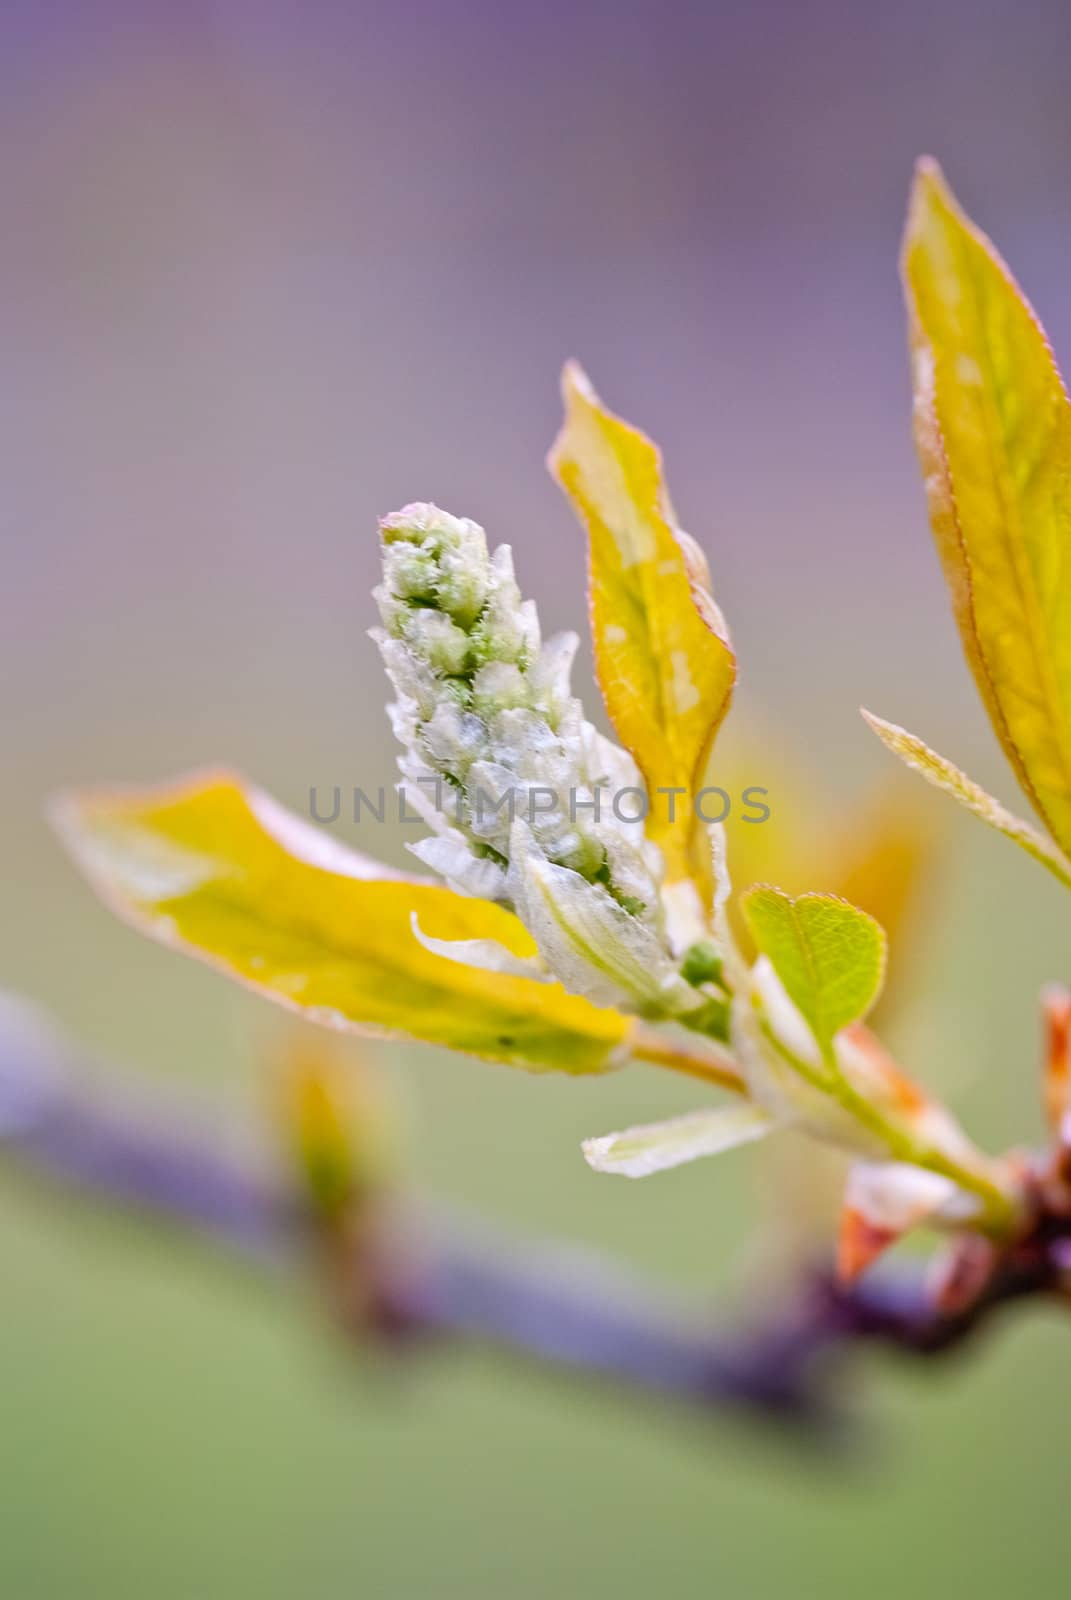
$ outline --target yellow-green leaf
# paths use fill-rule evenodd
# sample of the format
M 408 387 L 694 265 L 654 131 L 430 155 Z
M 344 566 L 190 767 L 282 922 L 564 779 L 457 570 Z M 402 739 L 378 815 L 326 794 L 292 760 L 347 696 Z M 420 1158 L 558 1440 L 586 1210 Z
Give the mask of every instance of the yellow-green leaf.
M 932 160 L 919 163 L 902 255 L 914 368 L 916 439 L 926 483 L 931 521 L 970 666 L 999 739 L 1030 802 L 1062 850 L 1071 851 L 1071 407 L 1044 330 L 991 243 L 963 214 Z
M 989 825 L 1019 845 L 1067 886 L 1071 888 L 1071 862 L 1053 842 L 1028 822 L 1014 815 L 959 769 L 904 729 L 875 716 L 864 709 L 862 714 L 869 725 L 886 746 L 909 766 L 936 787 L 947 793 Z
M 729 706 L 737 669 L 725 622 L 713 599 L 705 560 L 694 542 L 678 529 L 663 479 L 660 453 L 650 440 L 604 407 L 580 367 L 570 363 L 562 376 L 566 418 L 549 458 L 549 466 L 574 505 L 588 531 L 590 608 L 596 669 L 610 720 L 640 769 L 650 794 L 649 831 L 665 849 L 669 881 L 693 875 L 710 890 L 709 852 L 692 804 L 717 730 Z M 685 790 L 673 799 L 658 790 Z
M 743 896 L 742 909 L 758 950 L 767 957 L 793 1003 L 805 1019 L 825 1053 L 838 1031 L 865 1016 L 878 997 L 884 977 L 885 937 L 880 925 L 870 916 L 836 896 L 811 893 L 794 898 L 771 886 L 758 886 Z
M 405 1036 L 530 1068 L 585 1073 L 607 1071 L 625 1054 L 630 1019 L 566 993 L 560 986 L 469 968 L 426 950 L 411 931 L 414 911 L 427 934 L 447 940 L 494 939 L 519 957 L 535 954 L 534 944 L 515 915 L 498 906 L 458 895 L 444 886 L 398 876 L 345 848 L 231 774 L 197 774 L 154 790 L 82 793 L 59 798 L 52 818 L 75 859 L 106 903 L 140 931 L 209 964 L 267 997 L 327 1026 Z

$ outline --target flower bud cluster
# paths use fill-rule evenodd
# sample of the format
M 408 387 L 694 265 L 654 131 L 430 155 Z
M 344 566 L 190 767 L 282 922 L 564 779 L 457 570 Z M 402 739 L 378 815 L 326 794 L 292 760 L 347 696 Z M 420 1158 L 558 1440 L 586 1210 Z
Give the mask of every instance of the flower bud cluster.
M 534 601 L 521 601 L 508 545 L 489 554 L 484 533 L 473 521 L 454 517 L 430 505 L 410 505 L 381 523 L 385 580 L 375 593 L 384 627 L 375 634 L 398 698 L 391 710 L 393 729 L 406 751 L 400 762 L 410 804 L 420 807 L 438 837 L 415 848 L 424 860 L 468 891 L 499 900 L 515 899 L 509 876 L 511 825 L 518 816 L 528 824 L 545 859 L 602 885 L 625 910 L 648 921 L 659 918 L 659 852 L 645 840 L 642 823 L 622 821 L 595 791 L 637 786 L 640 781 L 630 757 L 596 732 L 569 691 L 576 636 L 564 633 L 543 643 Z
M 543 642 L 534 603 L 520 598 L 507 545 L 489 553 L 483 529 L 430 505 L 413 503 L 381 523 L 384 581 L 375 593 L 383 626 L 374 633 L 398 698 L 390 710 L 394 730 L 405 751 L 399 762 L 409 803 L 422 812 L 434 835 L 410 848 L 460 891 L 512 905 L 533 935 L 545 966 L 568 987 L 605 1003 L 624 1004 L 655 1014 L 697 1013 L 711 998 L 680 975 L 680 954 L 670 952 L 661 893 L 662 854 L 646 837 L 642 820 L 622 819 L 606 795 L 642 786 L 632 758 L 593 729 L 569 687 L 577 636 L 565 633 Z

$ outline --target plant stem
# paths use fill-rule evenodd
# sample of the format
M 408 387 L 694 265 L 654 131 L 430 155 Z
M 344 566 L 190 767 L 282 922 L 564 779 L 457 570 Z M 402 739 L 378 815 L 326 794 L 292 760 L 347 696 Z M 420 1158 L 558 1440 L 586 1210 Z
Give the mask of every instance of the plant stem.
M 630 1036 L 628 1046 L 631 1058 L 664 1067 L 714 1086 L 747 1096 L 747 1088 L 743 1075 L 728 1052 L 711 1040 L 701 1049 L 644 1023 L 637 1023 Z
M 376 1340 L 403 1355 L 450 1345 L 493 1351 L 584 1380 L 611 1380 L 633 1395 L 676 1397 L 698 1415 L 729 1411 L 776 1421 L 806 1438 L 825 1440 L 842 1415 L 830 1380 L 839 1369 L 817 1358 L 867 1342 L 921 1358 L 956 1349 L 989 1321 L 996 1308 L 1023 1298 L 1065 1296 L 1071 1215 L 1041 1213 L 1033 1229 L 1008 1248 L 983 1292 L 959 1312 L 942 1312 L 918 1275 L 876 1274 L 853 1286 L 838 1285 L 823 1273 L 788 1283 L 778 1306 L 743 1333 L 718 1334 L 702 1308 L 678 1303 L 592 1252 L 579 1259 L 575 1244 L 522 1244 L 499 1228 L 450 1215 L 441 1204 L 414 1218 L 407 1203 L 381 1190 L 358 1204 L 349 1226 L 325 1237 L 311 1197 L 279 1177 L 255 1176 L 221 1145 L 219 1132 L 158 1097 L 116 1082 L 104 1100 L 79 1088 L 80 1063 L 0 1024 L 0 1142 L 30 1175 L 47 1175 L 71 1191 L 180 1225 L 270 1272 L 302 1264 L 318 1244 L 330 1244 L 327 1283 L 343 1335 L 359 1349 Z M 686 1070 L 701 1062 L 650 1028 L 640 1041 L 656 1062 Z
M 821 1092 L 833 1097 L 863 1125 L 871 1129 L 886 1145 L 889 1159 L 918 1167 L 948 1178 L 980 1200 L 986 1209 L 975 1226 L 996 1240 L 1010 1237 L 1022 1217 L 1022 1200 L 1003 1189 L 987 1174 L 960 1162 L 933 1147 L 919 1144 L 904 1130 L 892 1123 L 846 1079 L 832 1057 L 826 1074 L 818 1072 L 784 1045 L 766 1019 L 760 1018 L 760 1027 L 769 1044 L 794 1072 Z

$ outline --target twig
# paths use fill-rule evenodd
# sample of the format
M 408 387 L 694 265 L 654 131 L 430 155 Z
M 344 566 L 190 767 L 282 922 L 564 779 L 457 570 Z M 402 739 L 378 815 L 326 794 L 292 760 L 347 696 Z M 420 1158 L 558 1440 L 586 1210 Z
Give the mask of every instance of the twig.
M 938 1312 L 918 1276 L 872 1275 L 853 1288 L 840 1287 L 824 1274 L 803 1280 L 776 1313 L 748 1333 L 718 1334 L 703 1314 L 635 1281 L 594 1254 L 556 1246 L 524 1247 L 500 1231 L 436 1212 L 434 1220 L 399 1204 L 376 1204 L 364 1219 L 326 1237 L 293 1187 L 255 1175 L 214 1139 L 171 1112 L 79 1089 L 80 1072 L 60 1069 L 53 1039 L 0 1017 L 0 1142 L 29 1170 L 122 1207 L 186 1226 L 265 1268 L 300 1265 L 316 1239 L 326 1245 L 334 1292 L 348 1333 L 360 1341 L 375 1337 L 403 1350 L 429 1341 L 488 1346 L 545 1366 L 617 1382 L 635 1392 L 678 1398 L 697 1410 L 732 1410 L 776 1420 L 805 1435 L 825 1435 L 838 1419 L 829 1355 L 862 1344 L 880 1344 L 911 1356 L 928 1357 L 957 1348 L 984 1326 L 998 1305 L 1057 1289 L 1065 1240 L 1035 1238 L 1007 1259 L 978 1298 L 956 1314 Z
M 742 1095 L 747 1091 L 742 1073 L 726 1049 L 712 1040 L 704 1040 L 701 1045 L 693 1039 L 671 1035 L 660 1029 L 639 1022 L 634 1024 L 628 1043 L 632 1059 L 658 1064 L 708 1084 Z

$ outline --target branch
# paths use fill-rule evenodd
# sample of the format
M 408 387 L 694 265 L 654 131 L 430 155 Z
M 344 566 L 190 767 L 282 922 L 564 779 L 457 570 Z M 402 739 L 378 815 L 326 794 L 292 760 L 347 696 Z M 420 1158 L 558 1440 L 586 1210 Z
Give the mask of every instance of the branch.
M 862 1344 L 879 1344 L 918 1358 L 951 1351 L 976 1333 L 1000 1304 L 1058 1288 L 1054 1252 L 1040 1246 L 1008 1258 L 979 1297 L 955 1315 L 936 1310 L 918 1275 L 873 1275 L 848 1289 L 822 1274 L 804 1279 L 777 1313 L 747 1333 L 716 1333 L 704 1312 L 651 1289 L 592 1253 L 557 1245 L 525 1246 L 499 1229 L 444 1214 L 437 1203 L 434 1217 L 379 1196 L 339 1227 L 323 1228 L 295 1186 L 249 1167 L 182 1109 L 140 1096 L 88 1093 L 84 1070 L 62 1056 L 53 1036 L 7 1008 L 0 1018 L 0 1140 L 23 1169 L 117 1206 L 179 1225 L 266 1271 L 298 1267 L 319 1249 L 342 1327 L 357 1345 L 375 1338 L 399 1352 L 447 1344 L 485 1347 L 546 1367 L 613 1382 L 636 1393 L 675 1398 L 702 1412 L 730 1410 L 778 1422 L 805 1436 L 825 1437 L 843 1421 L 835 1405 L 829 1355 Z

